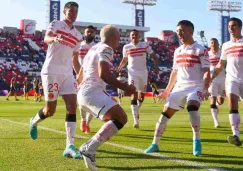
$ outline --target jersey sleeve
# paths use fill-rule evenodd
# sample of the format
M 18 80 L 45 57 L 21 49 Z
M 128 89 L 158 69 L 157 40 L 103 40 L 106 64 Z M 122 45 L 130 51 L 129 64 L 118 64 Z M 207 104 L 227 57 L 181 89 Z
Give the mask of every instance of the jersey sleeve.
M 153 53 L 153 50 L 152 49 L 148 44 L 146 50 L 149 55 Z
M 104 61 L 110 64 L 111 65 L 112 65 L 113 57 L 113 50 L 111 48 L 105 47 L 107 48 L 102 49 L 99 54 L 99 62 Z
M 51 32 L 55 33 L 57 31 L 58 25 L 58 21 L 52 21 L 49 25 L 47 29 L 47 32 Z
M 226 52 L 225 49 L 226 51 L 225 44 L 223 44 L 221 52 L 221 56 L 220 59 L 222 60 L 226 60 L 227 58 Z
M 173 69 L 178 69 L 178 65 L 176 61 L 176 55 L 177 57 L 176 53 L 177 54 L 175 50 L 173 60 L 173 64 L 172 69 L 175 70 Z
M 210 63 L 208 51 L 208 50 L 204 48 L 200 50 L 199 57 L 201 63 L 201 67 L 204 68 L 210 68 Z
M 127 58 L 128 56 L 127 51 L 124 45 L 123 50 L 123 58 Z

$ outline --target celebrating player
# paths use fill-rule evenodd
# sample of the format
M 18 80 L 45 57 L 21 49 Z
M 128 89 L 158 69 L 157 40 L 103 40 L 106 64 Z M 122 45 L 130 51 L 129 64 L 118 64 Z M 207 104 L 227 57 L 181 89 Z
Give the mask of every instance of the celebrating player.
M 66 105 L 66 120 L 65 124 L 67 140 L 66 138 L 66 148 L 64 151 L 63 155 L 69 157 L 76 158 L 80 158 L 80 154 L 76 149 L 74 145 L 74 138 L 76 130 L 76 107 L 77 95 L 76 82 L 73 75 L 72 62 L 72 56 L 78 56 L 79 46 L 80 48 L 80 42 L 82 37 L 80 33 L 73 25 L 77 17 L 78 11 L 78 4 L 75 2 L 67 2 L 64 7 L 64 21 L 53 21 L 49 26 L 47 30 L 46 35 L 44 40 L 48 45 L 47 55 L 41 73 L 42 82 L 44 90 L 44 97 L 46 102 L 45 107 L 39 110 L 35 117 L 31 118 L 30 123 L 30 135 L 32 139 L 37 139 L 37 125 L 42 121 L 48 117 L 53 116 L 56 110 L 58 94 L 62 96 Z
M 234 17 L 229 20 L 228 27 L 229 32 L 232 36 L 232 40 L 227 42 L 223 44 L 222 49 L 221 58 L 214 71 L 212 77 L 212 81 L 222 72 L 227 62 L 226 71 L 226 91 L 228 99 L 229 113 L 229 119 L 233 135 L 228 137 L 228 142 L 237 146 L 241 146 L 243 144 L 240 140 L 240 117 L 238 109 L 239 108 L 238 103 L 240 97 L 243 98 L 243 64 L 243 38 L 241 34 L 242 26 L 242 21 L 239 19 Z
M 82 109 L 90 113 L 95 117 L 100 119 L 105 122 L 98 132 L 86 143 L 81 146 L 79 150 L 83 157 L 86 165 L 90 170 L 95 171 L 97 170 L 95 164 L 95 154 L 98 147 L 103 143 L 108 140 L 121 129 L 123 128 L 127 121 L 127 115 L 118 103 L 111 98 L 105 91 L 106 84 L 109 84 L 115 87 L 119 88 L 123 90 L 129 94 L 134 94 L 136 90 L 134 86 L 122 83 L 115 78 L 110 70 L 112 66 L 113 54 L 118 45 L 120 37 L 118 28 L 114 26 L 110 25 L 105 25 L 101 30 L 100 34 L 101 42 L 91 48 L 88 53 L 84 59 L 84 63 L 83 67 L 80 71 L 78 79 L 78 83 L 82 83 L 79 86 L 78 98 L 78 102 Z
M 134 128 L 139 128 L 139 108 L 144 100 L 145 93 L 147 88 L 148 71 L 147 70 L 146 61 L 147 53 L 151 56 L 153 57 L 154 67 L 154 73 L 158 75 L 158 57 L 153 51 L 150 46 L 147 45 L 147 43 L 139 41 L 140 37 L 138 30 L 132 30 L 130 34 L 131 43 L 128 44 L 123 47 L 123 58 L 118 68 L 118 71 L 122 71 L 121 70 L 126 64 L 128 61 L 128 83 L 134 85 L 138 91 L 138 94 L 133 94 L 131 98 L 131 108 L 133 116 L 134 122 Z
M 212 82 L 209 88 L 210 97 L 211 111 L 214 122 L 214 127 L 216 127 L 216 128 L 220 126 L 219 124 L 218 117 L 218 111 L 219 113 L 218 105 L 222 105 L 224 103 L 225 93 L 225 71 L 223 70 Z M 218 62 L 219 62 L 221 53 L 219 49 L 219 44 L 217 39 L 216 38 L 212 38 L 210 41 L 210 46 L 211 50 L 209 51 L 210 67 L 210 72 L 212 73 Z
M 87 53 L 91 47 L 95 45 L 96 43 L 94 42 L 95 34 L 96 34 L 95 29 L 91 24 L 90 26 L 86 27 L 85 31 L 84 32 L 84 41 L 81 42 L 81 44 L 79 52 L 79 56 L 78 58 L 74 58 L 73 61 L 74 71 L 75 69 L 76 74 L 78 74 L 81 67 L 82 67 L 84 58 Z M 87 134 L 91 133 L 90 126 L 89 126 L 92 119 L 92 115 L 88 113 L 88 115 L 83 109 L 79 108 L 81 118 L 80 127 L 81 131 L 87 133 Z
M 198 110 L 200 106 L 202 100 L 208 98 L 208 90 L 210 79 L 210 71 L 209 69 L 210 65 L 207 50 L 202 46 L 193 40 L 194 24 L 187 20 L 183 20 L 178 23 L 177 28 L 177 34 L 182 43 L 180 47 L 175 50 L 174 56 L 173 69 L 170 76 L 169 82 L 165 90 L 161 90 L 160 96 L 164 99 L 168 98 L 165 104 L 162 114 L 157 123 L 154 134 L 154 138 L 152 143 L 149 148 L 145 149 L 145 153 L 155 152 L 159 151 L 159 141 L 165 130 L 168 120 L 178 111 L 184 109 L 185 102 L 187 104 L 187 108 L 190 118 L 191 125 L 193 133 L 193 154 L 198 157 L 201 153 L 200 126 L 200 116 Z

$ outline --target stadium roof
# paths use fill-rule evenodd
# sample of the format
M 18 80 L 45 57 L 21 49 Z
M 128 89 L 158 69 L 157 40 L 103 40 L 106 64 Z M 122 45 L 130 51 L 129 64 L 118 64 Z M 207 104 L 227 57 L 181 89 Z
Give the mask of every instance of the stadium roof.
M 146 32 L 150 31 L 150 28 L 148 27 L 132 26 L 128 26 L 124 25 L 112 24 L 118 27 L 119 29 L 124 30 L 124 32 L 128 30 L 132 30 L 135 29 L 142 32 Z M 91 25 L 92 25 L 98 29 L 96 30 L 101 30 L 102 27 L 108 24 L 100 23 L 85 22 L 77 21 L 79 22 L 75 22 L 74 25 L 77 26 L 85 27 Z
M 132 4 L 137 5 L 143 5 L 152 6 L 156 5 L 157 0 L 122 0 L 122 3 Z

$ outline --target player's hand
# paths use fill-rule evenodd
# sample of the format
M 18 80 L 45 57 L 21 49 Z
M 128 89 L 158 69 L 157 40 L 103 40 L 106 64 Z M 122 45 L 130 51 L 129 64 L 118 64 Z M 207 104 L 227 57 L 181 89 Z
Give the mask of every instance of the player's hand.
M 202 97 L 203 101 L 207 101 L 210 95 L 210 92 L 209 94 L 208 89 L 204 89 L 202 93 Z
M 160 101 L 165 101 L 168 97 L 170 94 L 170 92 L 168 90 L 164 89 L 159 89 L 161 90 L 157 90 L 159 91 L 159 95 L 157 96 L 158 100 L 157 99 L 158 103 Z
M 134 85 L 130 84 L 129 86 L 128 84 L 125 90 L 125 91 L 129 96 L 136 93 L 136 87 Z
M 59 43 L 62 41 L 63 41 L 64 37 L 63 35 L 58 35 L 54 38 L 54 42 Z

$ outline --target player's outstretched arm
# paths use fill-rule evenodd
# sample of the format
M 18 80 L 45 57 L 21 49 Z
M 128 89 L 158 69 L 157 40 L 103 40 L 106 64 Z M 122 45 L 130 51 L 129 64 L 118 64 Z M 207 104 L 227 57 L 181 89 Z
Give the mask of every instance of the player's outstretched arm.
M 221 71 L 222 73 L 222 71 L 226 64 L 226 60 L 224 60 L 220 59 L 220 60 L 216 66 L 211 76 L 211 80 L 212 80 L 218 76 Z
M 123 67 L 127 64 L 128 58 L 126 57 L 124 57 L 119 65 L 117 69 L 118 72 L 120 72 Z
M 131 85 L 129 85 L 125 83 L 123 83 L 116 79 L 113 75 L 114 74 L 110 72 L 110 64 L 108 62 L 104 61 L 100 61 L 99 64 L 99 77 L 102 79 L 108 84 L 116 88 L 122 89 L 123 90 L 129 94 L 134 94 L 136 92 L 136 88 Z
M 75 52 L 74 50 L 73 55 L 72 61 L 73 65 L 73 68 L 76 74 L 76 76 L 79 72 L 80 68 L 80 64 L 78 60 L 79 54 L 79 52 Z

